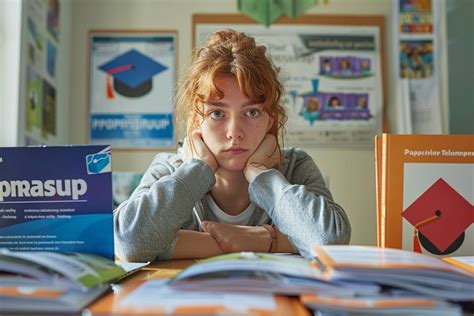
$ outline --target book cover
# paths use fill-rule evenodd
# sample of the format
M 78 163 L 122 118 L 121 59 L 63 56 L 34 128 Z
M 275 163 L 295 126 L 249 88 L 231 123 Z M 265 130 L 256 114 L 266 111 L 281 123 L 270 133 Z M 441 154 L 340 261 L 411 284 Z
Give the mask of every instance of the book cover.
M 396 135 L 382 134 L 379 146 L 381 150 L 377 155 L 377 204 L 379 246 L 411 250 L 437 256 L 459 256 L 474 255 L 474 232 L 471 224 L 474 220 L 474 135 Z
M 0 148 L 0 248 L 6 248 L 17 251 L 47 251 L 91 253 L 113 259 L 114 255 L 113 234 L 112 203 L 111 159 L 109 146 L 88 146 L 62 146 L 16 147 Z

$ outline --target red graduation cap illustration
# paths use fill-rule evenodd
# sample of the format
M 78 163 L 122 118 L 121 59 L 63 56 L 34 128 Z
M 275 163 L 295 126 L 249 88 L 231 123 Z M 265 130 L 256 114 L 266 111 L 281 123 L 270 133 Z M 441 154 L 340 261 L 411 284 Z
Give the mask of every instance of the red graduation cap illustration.
M 114 58 L 108 62 L 98 67 L 101 70 L 107 73 L 107 98 L 112 99 L 114 95 L 113 91 L 114 90 L 122 96 L 131 97 L 139 97 L 147 94 L 152 88 L 152 77 L 167 69 L 167 67 L 149 57 L 134 49 L 132 49 Z M 110 80 L 111 75 L 113 78 L 113 89 Z
M 464 240 L 464 231 L 468 229 L 471 224 L 474 220 L 474 206 L 468 201 L 445 181 L 440 178 L 416 199 L 402 214 L 404 218 L 414 226 L 414 231 L 413 250 L 417 252 L 421 252 L 420 242 L 426 250 L 434 254 L 443 255 L 451 253 L 458 249 L 462 244 Z

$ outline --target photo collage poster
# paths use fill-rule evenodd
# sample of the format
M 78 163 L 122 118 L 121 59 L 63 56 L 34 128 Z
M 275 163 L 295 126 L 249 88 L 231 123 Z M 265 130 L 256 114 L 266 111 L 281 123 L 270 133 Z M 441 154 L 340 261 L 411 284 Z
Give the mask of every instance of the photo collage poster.
M 437 134 L 442 132 L 440 69 L 440 49 L 439 45 L 441 24 L 440 11 L 440 0 L 393 0 L 394 27 L 397 31 L 395 38 L 395 56 L 399 56 L 398 61 L 398 93 L 399 119 L 406 121 L 402 123 L 401 133 L 427 134 Z
M 285 92 L 283 100 L 289 118 L 285 138 L 285 144 L 309 146 L 372 146 L 374 136 L 382 131 L 383 104 L 380 44 L 380 36 L 378 28 L 374 26 L 359 26 L 285 25 L 273 24 L 270 29 L 259 25 L 239 24 L 232 25 L 198 23 L 196 27 L 195 42 L 199 45 L 215 30 L 226 27 L 232 28 L 246 33 L 255 37 L 257 42 L 266 46 L 273 61 L 281 69 L 280 76 L 284 84 Z
M 58 133 L 57 82 L 57 73 L 56 68 L 58 57 L 58 52 L 60 29 L 60 0 L 32 0 L 25 2 L 26 22 L 26 40 L 25 45 L 27 53 L 26 62 L 25 90 L 24 119 L 24 141 L 26 145 L 33 145 L 49 143 L 54 143 Z
M 176 78 L 176 33 L 109 32 L 93 31 L 90 36 L 89 120 L 89 142 L 93 144 L 108 143 L 114 148 L 162 148 L 175 146 L 173 116 L 173 96 Z

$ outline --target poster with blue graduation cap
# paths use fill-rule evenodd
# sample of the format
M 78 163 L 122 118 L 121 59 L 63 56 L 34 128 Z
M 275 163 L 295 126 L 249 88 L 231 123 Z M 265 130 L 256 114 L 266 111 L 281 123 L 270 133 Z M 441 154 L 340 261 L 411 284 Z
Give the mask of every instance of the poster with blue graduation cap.
M 133 32 L 134 33 L 93 31 L 90 34 L 91 47 L 90 58 L 89 107 L 89 143 L 98 144 L 106 143 L 115 148 L 158 148 L 171 147 L 175 146 L 173 120 L 173 95 L 176 78 L 176 33 L 171 32 L 163 33 L 155 33 Z

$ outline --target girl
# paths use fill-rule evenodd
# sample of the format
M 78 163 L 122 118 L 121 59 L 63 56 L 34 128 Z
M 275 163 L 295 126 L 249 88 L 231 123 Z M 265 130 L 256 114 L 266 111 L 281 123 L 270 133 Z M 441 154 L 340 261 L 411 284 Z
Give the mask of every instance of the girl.
M 276 67 L 266 55 L 265 47 L 256 45 L 255 40 L 243 33 L 228 29 L 213 33 L 205 47 L 195 50 L 177 95 L 176 108 L 179 120 L 187 122 L 187 136 L 183 146 L 176 154 L 158 153 L 134 193 L 114 211 L 116 253 L 122 260 L 137 261 L 148 261 L 168 259 L 202 258 L 229 252 L 249 251 L 298 253 L 309 258 L 312 246 L 316 244 L 347 244 L 350 239 L 350 225 L 344 210 L 334 202 L 319 170 L 309 155 L 302 150 L 293 148 L 280 148 L 278 140 L 286 119 L 285 111 L 280 102 L 282 86 L 278 79 Z

